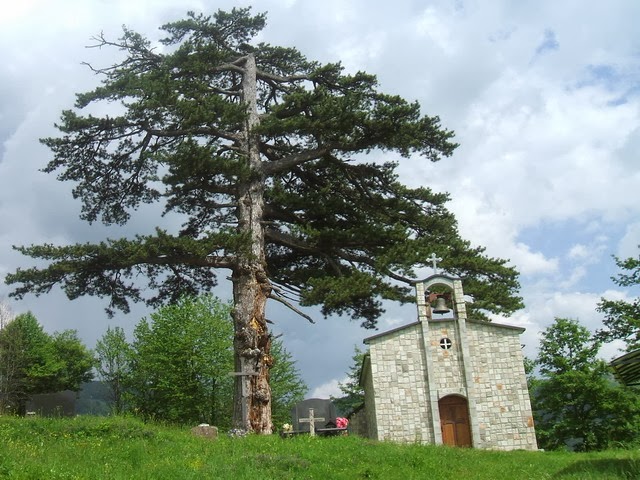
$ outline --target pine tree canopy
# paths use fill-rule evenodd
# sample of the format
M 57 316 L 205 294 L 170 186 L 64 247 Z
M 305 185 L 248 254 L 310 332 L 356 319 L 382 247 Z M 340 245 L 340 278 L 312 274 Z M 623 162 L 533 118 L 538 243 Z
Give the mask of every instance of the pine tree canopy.
M 266 270 L 276 296 L 290 291 L 305 305 L 322 304 L 324 314 L 349 313 L 371 327 L 382 312 L 380 299 L 410 301 L 412 292 L 404 285 L 412 279 L 414 268 L 424 266 L 426 257 L 433 251 L 445 259 L 440 267 L 450 273 L 464 276 L 478 308 L 507 313 L 519 307 L 517 275 L 503 260 L 488 258 L 459 237 L 453 215 L 443 206 L 449 197 L 426 188 L 411 189 L 400 184 L 394 171 L 398 155 L 414 162 L 435 161 L 454 152 L 453 133 L 440 127 L 439 117 L 421 116 L 419 105 L 378 91 L 375 77 L 365 73 L 345 74 L 341 65 L 310 62 L 296 49 L 251 42 L 265 25 L 265 15 L 251 16 L 249 9 L 235 9 L 229 13 L 219 12 L 212 17 L 190 13 L 187 19 L 164 25 L 163 48 L 154 48 L 149 40 L 128 29 L 117 43 L 99 36 L 98 45 L 123 49 L 126 57 L 118 64 L 96 71 L 103 76 L 102 86 L 77 96 L 76 109 L 64 111 L 59 127 L 62 137 L 42 139 L 55 155 L 44 170 L 74 184 L 73 195 L 82 201 L 82 219 L 123 225 L 141 203 L 161 202 L 166 212 L 179 212 L 185 219 L 181 231 L 172 233 L 158 229 L 155 235 L 68 246 L 41 245 L 18 248 L 23 254 L 52 262 L 48 268 L 19 270 L 6 280 L 19 286 L 13 295 L 46 293 L 58 283 L 71 299 L 85 294 L 110 298 L 110 307 L 128 311 L 129 300 L 145 300 L 154 305 L 210 289 L 216 283 L 215 268 L 232 268 L 240 257 L 252 256 L 252 241 L 238 216 L 238 199 L 257 176 L 264 200 L 261 222 L 266 250 Z M 249 163 L 245 132 L 248 115 L 243 83 L 246 57 L 255 56 L 258 122 L 250 132 L 258 138 L 260 161 L 256 166 Z M 118 104 L 120 115 L 79 114 L 80 110 L 103 103 Z M 388 163 L 369 162 L 355 155 L 378 150 L 397 154 Z M 158 295 L 143 299 L 138 277 L 149 278 L 149 286 Z

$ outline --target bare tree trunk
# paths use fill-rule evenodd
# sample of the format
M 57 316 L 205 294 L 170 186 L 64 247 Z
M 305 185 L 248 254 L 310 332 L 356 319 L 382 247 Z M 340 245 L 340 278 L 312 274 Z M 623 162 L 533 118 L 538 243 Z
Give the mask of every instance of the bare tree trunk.
M 271 341 L 266 325 L 264 314 L 269 285 L 265 278 L 256 269 L 246 272 L 234 273 L 234 296 L 235 308 L 233 313 L 235 330 L 235 364 L 236 370 L 234 398 L 234 424 L 237 428 L 267 435 L 272 432 L 271 413 L 271 393 L 269 383 L 269 370 L 271 363 L 270 347 Z
M 252 131 L 258 125 L 257 102 L 256 65 L 253 55 L 249 55 L 246 60 L 242 86 L 243 100 L 247 107 L 247 113 L 244 148 L 251 173 L 250 178 L 240 183 L 238 197 L 238 229 L 249 238 L 249 248 L 240 253 L 232 274 L 234 302 L 235 307 L 233 312 L 235 335 L 234 346 L 236 371 L 234 397 L 234 427 L 267 435 L 272 432 L 271 411 L 271 392 L 269 384 L 269 371 L 272 361 L 270 352 L 271 340 L 265 318 L 266 301 L 272 289 L 266 273 L 264 234 L 262 224 L 264 205 L 264 179 L 260 157 L 258 137 Z
M 2 300 L 0 300 L 0 330 L 7 326 L 15 317 L 10 306 Z

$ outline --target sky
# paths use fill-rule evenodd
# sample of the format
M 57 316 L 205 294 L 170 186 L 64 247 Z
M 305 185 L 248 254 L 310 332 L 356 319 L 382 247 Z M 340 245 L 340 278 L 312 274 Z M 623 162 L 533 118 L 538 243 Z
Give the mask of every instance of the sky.
M 423 186 L 451 194 L 449 209 L 456 215 L 462 236 L 476 246 L 484 246 L 490 256 L 504 258 L 519 271 L 525 308 L 506 318 L 492 320 L 526 328 L 522 338 L 525 355 L 535 357 L 541 332 L 557 317 L 574 318 L 592 331 L 602 326 L 596 306 L 600 298 L 627 299 L 638 297 L 638 290 L 618 288 L 610 278 L 618 272 L 612 257 L 637 257 L 640 238 L 640 33 L 636 25 L 640 12 L 638 0 L 577 1 L 533 0 L 451 0 L 254 0 L 253 12 L 268 12 L 268 24 L 260 39 L 275 45 L 296 47 L 309 58 L 323 62 L 341 61 L 349 73 L 361 70 L 377 75 L 382 91 L 420 102 L 423 114 L 439 116 L 443 127 L 455 131 L 459 147 L 451 157 L 434 164 L 413 158 L 399 163 L 400 180 L 412 187 Z M 98 33 L 116 39 L 124 25 L 157 41 L 161 24 L 184 17 L 188 10 L 206 13 L 250 4 L 225 0 L 26 0 L 0 4 L 0 300 L 7 301 L 15 313 L 32 311 L 48 333 L 73 328 L 90 348 L 109 326 L 122 326 L 130 336 L 135 324 L 151 311 L 140 305 L 109 320 L 104 310 L 106 301 L 89 297 L 71 302 L 59 291 L 18 301 L 7 298 L 11 288 L 2 282 L 7 273 L 34 265 L 10 246 L 49 243 L 62 245 L 141 233 L 153 227 L 152 218 L 142 216 L 136 223 L 116 230 L 79 221 L 80 204 L 71 198 L 71 187 L 40 171 L 52 156 L 38 139 L 58 135 L 54 125 L 63 109 L 72 108 L 75 93 L 91 90 L 100 81 L 82 62 L 106 67 L 115 61 L 115 52 L 87 47 Z M 306 311 L 316 319 L 315 326 L 278 305 L 269 306 L 267 314 L 310 388 L 309 397 L 339 395 L 338 385 L 350 368 L 355 348 L 365 337 L 416 321 L 415 305 L 388 305 L 375 333 L 346 318 L 324 318 L 315 310 Z M 620 343 L 605 345 L 600 354 L 607 360 L 619 354 Z M 216 294 L 228 297 L 229 285 L 221 285 Z

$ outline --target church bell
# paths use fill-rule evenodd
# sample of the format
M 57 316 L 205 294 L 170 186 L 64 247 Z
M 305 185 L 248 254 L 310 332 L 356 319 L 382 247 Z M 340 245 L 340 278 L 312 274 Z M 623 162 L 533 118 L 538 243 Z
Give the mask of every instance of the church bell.
M 442 314 L 450 312 L 450 309 L 447 307 L 445 298 L 441 296 L 436 299 L 435 305 L 433 308 L 433 313 L 440 314 Z

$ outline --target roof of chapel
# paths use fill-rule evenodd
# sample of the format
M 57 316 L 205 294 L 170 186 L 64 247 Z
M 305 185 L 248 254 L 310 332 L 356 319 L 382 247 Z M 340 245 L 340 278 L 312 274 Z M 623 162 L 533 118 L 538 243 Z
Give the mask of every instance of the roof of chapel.
M 421 321 L 417 321 L 388 330 L 371 336 L 364 339 L 363 343 L 368 344 L 370 341 L 385 337 L 398 332 L 420 325 Z M 481 325 L 485 326 L 518 331 L 519 333 L 523 333 L 526 329 L 523 327 L 493 322 L 467 319 L 465 323 L 470 324 Z M 440 323 L 455 322 L 454 318 L 450 317 L 448 318 L 429 319 L 429 324 L 436 324 Z

